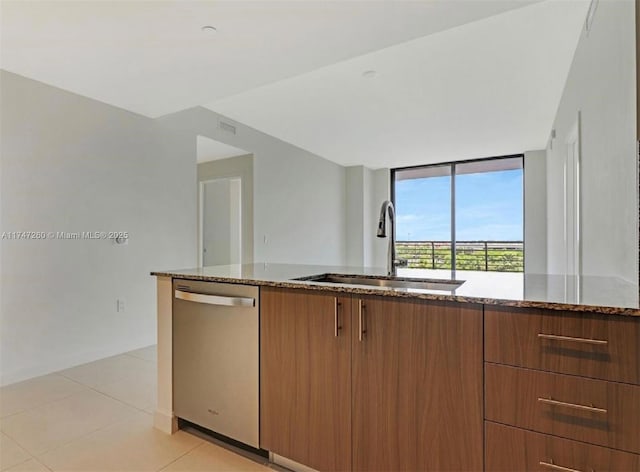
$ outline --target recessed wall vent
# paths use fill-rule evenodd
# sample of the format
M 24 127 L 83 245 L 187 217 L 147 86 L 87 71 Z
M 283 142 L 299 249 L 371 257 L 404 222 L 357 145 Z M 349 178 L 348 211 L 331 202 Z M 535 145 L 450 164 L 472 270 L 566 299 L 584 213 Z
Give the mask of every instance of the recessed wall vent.
M 219 127 L 221 130 L 231 134 L 236 134 L 236 127 L 230 124 L 223 121 L 219 121 Z

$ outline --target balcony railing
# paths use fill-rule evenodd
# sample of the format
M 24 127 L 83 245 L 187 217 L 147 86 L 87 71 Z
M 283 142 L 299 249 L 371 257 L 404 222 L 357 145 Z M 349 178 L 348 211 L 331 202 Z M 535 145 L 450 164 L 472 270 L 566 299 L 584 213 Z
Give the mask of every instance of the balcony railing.
M 507 272 L 523 272 L 524 266 L 523 241 L 456 241 L 456 270 L 463 270 Z M 450 241 L 397 241 L 396 246 L 398 258 L 407 259 L 409 268 L 426 269 L 451 269 L 452 250 Z

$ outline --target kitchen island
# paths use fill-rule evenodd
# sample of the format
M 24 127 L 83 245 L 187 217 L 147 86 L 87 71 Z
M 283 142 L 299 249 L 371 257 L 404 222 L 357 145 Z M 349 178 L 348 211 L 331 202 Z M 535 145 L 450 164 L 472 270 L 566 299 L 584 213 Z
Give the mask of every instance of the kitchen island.
M 350 293 L 429 300 L 466 302 L 519 307 L 545 308 L 558 310 L 585 311 L 623 315 L 640 316 L 639 287 L 619 278 L 594 276 L 573 276 L 495 272 L 431 270 L 427 269 L 398 269 L 398 277 L 429 279 L 446 281 L 453 280 L 465 281 L 460 287 L 454 290 L 393 289 L 358 285 L 339 285 L 299 279 L 319 274 L 355 274 L 376 277 L 386 277 L 384 268 L 260 263 L 253 264 L 213 266 L 200 268 L 151 272 L 155 276 L 160 277 L 296 289 L 340 291 Z
M 640 315 L 637 286 L 607 277 L 574 277 L 459 271 L 399 270 L 398 277 L 446 281 L 441 290 L 328 283 L 307 279 L 324 274 L 344 274 L 383 279 L 384 269 L 276 264 L 254 264 L 154 272 L 158 279 L 158 352 L 159 384 L 156 426 L 167 433 L 177 430 L 177 420 L 173 417 L 172 332 L 173 281 L 186 280 L 258 286 L 260 294 L 260 446 L 286 465 L 303 464 L 318 470 L 533 470 L 538 468 L 571 467 L 577 470 L 637 470 L 640 466 Z

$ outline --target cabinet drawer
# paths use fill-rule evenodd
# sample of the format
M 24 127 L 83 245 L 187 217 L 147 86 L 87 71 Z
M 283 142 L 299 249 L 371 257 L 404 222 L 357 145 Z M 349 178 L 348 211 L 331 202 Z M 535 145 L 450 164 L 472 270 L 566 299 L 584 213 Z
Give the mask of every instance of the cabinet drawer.
M 640 470 L 640 455 L 623 452 L 599 446 L 591 445 L 543 434 L 523 430 L 518 428 L 486 422 L 485 426 L 486 436 L 486 464 L 485 471 L 490 472 L 545 471 L 576 472 L 596 471 L 627 472 Z
M 640 454 L 640 387 L 631 385 L 537 371 L 487 363 L 485 367 L 485 417 L 489 420 L 568 438 Z
M 640 384 L 640 318 L 586 314 L 530 309 L 517 309 L 502 307 L 485 307 L 485 360 L 492 362 L 628 383 Z

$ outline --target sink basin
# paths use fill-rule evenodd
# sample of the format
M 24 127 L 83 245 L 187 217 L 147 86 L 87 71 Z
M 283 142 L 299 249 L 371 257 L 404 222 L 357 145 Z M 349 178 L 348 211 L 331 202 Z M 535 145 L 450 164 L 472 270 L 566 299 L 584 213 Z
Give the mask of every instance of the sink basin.
M 452 280 L 424 279 L 390 277 L 332 274 L 327 273 L 294 279 L 295 280 L 338 284 L 361 285 L 381 287 L 395 288 L 450 291 L 454 291 L 464 283 L 464 281 Z

